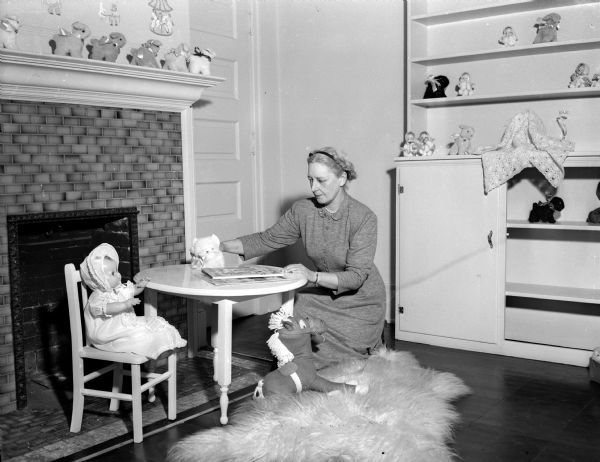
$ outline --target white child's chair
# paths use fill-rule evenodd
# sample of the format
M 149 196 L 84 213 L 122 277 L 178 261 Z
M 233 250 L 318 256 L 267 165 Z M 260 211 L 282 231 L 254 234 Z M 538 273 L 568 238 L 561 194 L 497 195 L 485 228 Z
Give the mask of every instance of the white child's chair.
M 70 431 L 76 433 L 81 430 L 85 396 L 92 396 L 110 399 L 110 411 L 117 411 L 121 400 L 132 402 L 133 439 L 136 444 L 143 441 L 142 411 L 142 393 L 149 389 L 149 400 L 154 401 L 153 387 L 163 381 L 168 380 L 168 419 L 173 421 L 176 417 L 176 353 L 174 352 L 168 356 L 168 370 L 162 374 L 151 372 L 142 372 L 140 366 L 150 360 L 144 356 L 131 353 L 120 353 L 104 351 L 88 345 L 82 329 L 82 309 L 87 303 L 88 295 L 86 286 L 81 280 L 80 273 L 73 264 L 68 264 L 64 267 L 68 301 L 72 347 L 73 383 L 73 398 L 72 417 Z M 113 382 L 111 391 L 87 388 L 85 383 L 113 370 Z M 98 370 L 85 374 L 84 369 L 84 359 L 90 359 L 107 361 L 112 363 Z M 123 374 L 131 376 L 131 394 L 122 393 Z M 123 364 L 130 364 L 131 370 L 123 370 Z M 141 377 L 147 378 L 146 382 L 142 384 Z

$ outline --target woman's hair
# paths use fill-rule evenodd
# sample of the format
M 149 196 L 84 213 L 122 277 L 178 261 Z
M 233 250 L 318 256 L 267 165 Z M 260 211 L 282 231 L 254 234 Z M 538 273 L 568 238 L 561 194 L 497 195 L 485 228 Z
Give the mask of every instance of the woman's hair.
M 339 151 L 332 147 L 324 147 L 319 149 L 311 151 L 308 155 L 307 160 L 307 164 L 316 163 L 320 163 L 326 165 L 334 171 L 338 177 L 344 172 L 346 172 L 347 180 L 350 181 L 357 178 L 357 174 L 353 164 L 347 157 L 345 153 Z

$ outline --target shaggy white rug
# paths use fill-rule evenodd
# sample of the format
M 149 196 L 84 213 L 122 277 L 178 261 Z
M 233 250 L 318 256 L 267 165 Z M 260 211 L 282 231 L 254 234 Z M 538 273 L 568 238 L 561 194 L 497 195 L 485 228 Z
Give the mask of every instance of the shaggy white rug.
M 329 395 L 316 392 L 304 392 L 291 396 L 278 396 L 260 400 L 249 400 L 232 413 L 229 425 L 202 431 L 181 440 L 170 449 L 168 458 L 169 462 L 206 461 L 267 461 L 304 462 L 332 461 L 357 462 L 370 461 L 435 462 L 452 461 L 453 454 L 446 444 L 451 436 L 451 428 L 459 417 L 450 402 L 470 392 L 469 388 L 455 375 L 422 368 L 410 353 L 384 350 L 366 360 L 352 360 L 322 371 L 321 375 L 336 381 L 356 380 L 360 384 L 369 384 L 369 393 L 362 395 L 341 392 Z

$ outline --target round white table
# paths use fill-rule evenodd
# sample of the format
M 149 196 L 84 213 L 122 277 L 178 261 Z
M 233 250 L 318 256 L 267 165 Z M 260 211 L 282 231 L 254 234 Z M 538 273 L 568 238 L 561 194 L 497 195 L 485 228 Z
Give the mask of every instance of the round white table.
M 214 350 L 213 364 L 215 381 L 219 384 L 221 393 L 220 399 L 221 415 L 220 421 L 224 425 L 228 423 L 227 411 L 229 402 L 228 391 L 231 379 L 232 337 L 232 308 L 235 303 L 277 293 L 282 293 L 282 307 L 293 308 L 294 294 L 295 290 L 305 285 L 308 281 L 304 278 L 294 279 L 280 279 L 276 280 L 257 278 L 251 282 L 238 283 L 232 280 L 226 284 L 218 285 L 212 284 L 209 277 L 203 273 L 201 269 L 192 269 L 190 264 L 149 268 L 142 271 L 139 275 L 150 279 L 144 294 L 145 303 L 144 310 L 145 316 L 156 316 L 158 311 L 157 300 L 158 292 L 216 304 L 218 311 L 216 326 L 213 326 L 211 343 Z M 193 303 L 188 303 L 188 355 L 196 354 L 196 327 Z

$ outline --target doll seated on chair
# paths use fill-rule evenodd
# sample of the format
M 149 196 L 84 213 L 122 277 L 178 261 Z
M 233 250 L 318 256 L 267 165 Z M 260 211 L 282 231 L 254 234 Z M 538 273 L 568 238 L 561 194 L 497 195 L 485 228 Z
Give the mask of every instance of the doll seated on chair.
M 175 348 L 184 347 L 187 343 L 175 328 L 161 317 L 151 317 L 137 316 L 133 307 L 141 302 L 137 297 L 144 289 L 149 281 L 142 279 L 133 284 L 130 280 L 123 284 L 118 270 L 119 258 L 115 248 L 105 242 L 94 249 L 80 265 L 81 278 L 87 287 L 93 291 L 84 310 L 84 315 L 87 339 L 94 347 L 107 351 L 139 354 L 155 360 L 162 354 L 166 354 Z
M 330 381 L 318 375 L 312 357 L 312 351 L 311 342 L 320 343 L 324 341 L 322 334 L 327 328 L 322 320 L 310 317 L 302 318 L 295 318 L 283 308 L 270 316 L 269 328 L 276 331 L 266 342 L 278 361 L 278 368 L 265 376 L 259 383 L 254 394 L 255 398 L 279 394 L 289 394 L 298 393 L 304 390 L 310 390 L 328 393 L 347 391 L 362 394 L 368 392 L 368 386 L 351 383 L 340 383 Z

